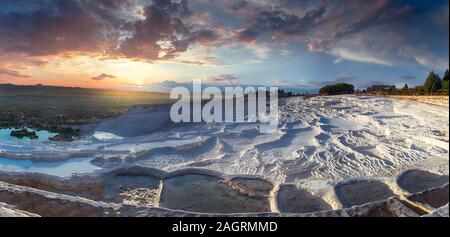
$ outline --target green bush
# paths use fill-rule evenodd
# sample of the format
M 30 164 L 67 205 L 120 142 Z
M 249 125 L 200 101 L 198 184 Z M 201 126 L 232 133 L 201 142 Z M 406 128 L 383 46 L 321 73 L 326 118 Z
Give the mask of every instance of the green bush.
M 413 93 L 416 94 L 423 95 L 427 92 L 426 91 L 424 86 L 418 86 L 414 88 L 413 89 Z
M 343 83 L 338 83 L 340 84 L 330 85 L 326 86 L 321 88 L 319 91 L 320 94 L 334 95 L 345 94 L 353 94 L 355 91 L 354 86 L 349 84 Z
M 410 90 L 408 85 L 406 83 L 405 86 L 400 90 L 401 94 L 405 94 L 403 95 L 409 94 Z

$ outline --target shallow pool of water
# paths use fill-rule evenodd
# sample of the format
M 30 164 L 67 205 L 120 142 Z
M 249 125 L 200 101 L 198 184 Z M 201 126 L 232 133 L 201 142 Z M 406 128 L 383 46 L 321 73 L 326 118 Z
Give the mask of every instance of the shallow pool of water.
M 247 195 L 235 189 L 224 183 L 220 179 L 204 175 L 188 174 L 189 175 L 178 176 L 170 178 L 164 181 L 160 202 L 160 207 L 165 207 L 171 209 L 207 213 L 242 213 L 265 212 L 270 212 L 270 207 L 267 197 L 269 193 L 263 188 L 259 191 L 263 193 L 252 196 Z M 244 183 L 254 194 L 256 191 L 252 189 L 257 189 L 266 184 L 260 184 L 264 181 L 255 180 L 253 184 L 241 180 L 240 183 Z
M 37 134 L 38 138 L 33 140 L 29 138 L 25 137 L 21 139 L 16 137 L 11 136 L 11 132 L 17 129 L 11 128 L 7 128 L 5 129 L 0 129 L 0 141 L 44 141 L 48 141 L 49 139 L 50 138 L 55 136 L 59 134 L 58 133 L 54 133 L 44 130 L 36 131 L 36 136 Z M 27 129 L 30 131 L 33 129 Z
M 94 165 L 90 162 L 91 158 L 76 158 L 64 161 L 53 162 L 43 161 L 34 161 L 26 159 L 18 159 L 4 158 L 0 157 L 0 171 L 11 172 L 18 172 L 39 173 L 56 176 L 63 177 L 68 177 L 72 175 L 78 173 L 90 173 L 100 169 L 100 168 Z

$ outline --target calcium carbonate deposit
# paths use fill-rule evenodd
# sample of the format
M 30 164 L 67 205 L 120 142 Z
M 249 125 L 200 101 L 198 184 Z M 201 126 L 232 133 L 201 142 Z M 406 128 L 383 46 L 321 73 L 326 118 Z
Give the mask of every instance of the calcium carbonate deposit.
M 276 133 L 266 134 L 259 133 L 257 124 L 248 123 L 188 124 L 172 124 L 167 116 L 155 109 L 135 108 L 119 118 L 99 125 L 97 130 L 80 140 L 69 143 L 57 143 L 49 141 L 30 141 L 0 140 L 0 171 L 40 172 L 60 176 L 69 176 L 74 172 L 97 172 L 123 166 L 138 165 L 169 171 L 187 168 L 200 168 L 219 172 L 228 175 L 256 175 L 277 183 L 294 183 L 314 187 L 319 187 L 327 182 L 336 182 L 357 177 L 386 178 L 392 177 L 408 169 L 421 169 L 448 176 L 449 150 L 449 115 L 447 106 L 438 106 L 412 101 L 373 97 L 338 96 L 334 97 L 291 98 L 280 101 L 280 128 Z M 47 163 L 55 162 L 58 172 L 52 172 Z M 72 167 L 77 162 L 82 162 L 81 169 Z M 86 157 L 90 157 L 91 165 L 86 164 Z M 73 165 L 63 165 L 68 161 Z

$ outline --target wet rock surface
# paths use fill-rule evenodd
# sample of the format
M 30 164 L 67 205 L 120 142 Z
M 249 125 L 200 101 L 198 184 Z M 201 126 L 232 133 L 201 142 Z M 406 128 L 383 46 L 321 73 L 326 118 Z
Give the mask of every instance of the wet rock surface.
M 409 195 L 408 196 L 407 198 L 412 201 L 416 202 L 428 207 L 430 209 L 439 208 L 449 203 L 449 184 L 446 184 L 446 185 L 428 190 L 422 192 Z
M 448 216 L 448 210 L 440 208 L 448 204 L 449 185 L 434 187 L 423 191 L 395 197 L 387 185 L 376 180 L 355 180 L 339 183 L 333 187 L 337 200 L 345 208 L 336 210 L 324 200 L 323 192 L 314 193 L 306 189 L 290 184 L 275 185 L 268 181 L 257 177 L 229 177 L 205 170 L 190 169 L 166 172 L 155 169 L 134 166 L 106 172 L 96 176 L 76 176 L 65 178 L 36 174 L 24 174 L 0 173 L 0 204 L 0 215 L 7 216 L 15 215 L 22 216 L 103 216 L 107 217 L 122 216 L 287 216 L 310 217 L 413 217 L 426 215 L 433 216 Z
M 94 216 L 99 217 L 208 217 L 220 216 L 247 217 L 274 217 L 278 216 L 289 217 L 416 217 L 428 214 L 421 210 L 396 197 L 381 201 L 364 204 L 350 208 L 309 213 L 275 213 L 263 212 L 255 213 L 227 214 L 199 213 L 182 211 L 178 211 L 161 208 L 99 202 L 83 198 L 49 192 L 11 184 L 0 182 L 0 201 L 7 204 L 0 204 L 0 216 L 37 216 L 50 217 L 54 216 L 69 217 L 79 216 L 84 217 Z M 448 217 L 448 205 L 431 212 L 427 216 L 432 217 Z
M 159 199 L 159 190 L 160 178 L 154 176 L 150 173 L 140 172 L 136 169 L 120 169 L 115 171 L 106 173 L 98 177 L 82 176 L 75 176 L 71 178 L 62 178 L 36 174 L 20 175 L 18 176 L 10 174 L 0 174 L 0 180 L 13 184 L 25 186 L 42 190 L 64 194 L 73 196 L 77 196 L 103 202 L 131 204 L 146 206 L 157 206 Z
M 398 185 L 403 189 L 411 193 L 420 192 L 432 188 L 441 186 L 445 184 L 449 183 L 449 176 L 438 175 L 426 171 L 418 170 L 409 170 L 400 175 L 397 180 Z
M 338 184 L 335 188 L 336 195 L 338 196 L 339 200 L 344 207 L 350 207 L 376 201 L 384 200 L 389 198 L 395 196 L 391 189 L 385 184 L 377 181 L 369 180 L 371 181 L 352 181 L 345 183 Z
M 356 206 L 345 210 L 349 216 L 354 217 L 418 217 L 427 214 L 419 209 L 415 208 L 407 203 L 403 202 L 396 197 L 394 197 L 384 201 L 374 202 L 359 206 Z
M 20 139 L 25 138 L 33 139 L 37 139 L 38 137 L 35 131 L 27 131 L 29 130 L 25 128 L 21 128 L 23 129 L 15 130 L 11 131 L 11 134 L 9 134 L 13 137 L 16 137 Z
M 48 139 L 51 141 L 56 142 L 70 142 L 74 141 L 73 137 L 70 135 L 61 134 L 57 135 Z
M 307 213 L 318 212 L 332 209 L 330 205 L 321 198 L 313 195 L 308 191 L 304 189 L 300 189 L 293 185 L 281 185 L 278 194 L 278 205 L 281 212 L 290 213 Z
M 21 186 L 7 184 L 0 181 L 0 201 L 13 205 L 18 209 L 37 214 L 41 216 L 54 217 L 62 216 L 60 217 L 82 216 L 86 217 L 97 216 L 105 216 L 112 215 L 119 207 L 111 204 L 98 203 L 91 200 L 60 194 L 53 193 Z
M 58 193 L 89 198 L 100 197 L 102 190 L 102 185 L 97 177 L 74 176 L 70 178 L 63 178 L 35 173 L 31 174 L 21 173 L 23 174 L 3 173 L 0 172 L 0 181 L 10 184 L 22 186 L 32 188 L 39 190 Z
M 260 212 L 270 212 L 269 204 L 267 197 L 257 194 L 257 189 L 255 192 L 251 189 L 247 190 L 241 187 L 237 184 L 231 183 L 226 180 L 222 180 L 215 177 L 204 175 L 191 174 L 181 176 L 173 177 L 163 181 L 163 187 L 160 200 L 160 206 L 176 210 L 182 210 L 195 212 L 212 213 L 237 213 Z
M 280 214 L 283 216 L 290 217 L 350 217 L 348 213 L 347 213 L 345 209 L 342 209 L 338 210 L 333 210 L 317 212 L 307 213 L 284 213 Z
M 274 187 L 273 184 L 265 180 L 258 178 L 244 178 L 238 177 L 236 178 L 219 180 L 218 182 L 226 185 L 235 191 L 240 193 L 240 194 L 252 199 L 265 200 L 270 199 L 271 192 Z

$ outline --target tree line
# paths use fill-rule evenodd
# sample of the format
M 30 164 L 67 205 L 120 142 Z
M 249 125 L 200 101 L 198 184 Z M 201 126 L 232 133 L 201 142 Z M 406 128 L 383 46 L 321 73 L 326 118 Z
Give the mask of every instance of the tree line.
M 355 92 L 355 88 L 353 85 L 345 83 L 337 83 L 339 84 L 330 85 L 320 88 L 319 92 L 320 94 L 331 95 L 348 94 L 352 94 Z
M 409 94 L 420 95 L 429 95 L 444 94 L 448 95 L 449 91 L 449 70 L 447 69 L 442 79 L 441 79 L 439 75 L 434 72 L 435 71 L 430 72 L 426 79 L 424 84 L 413 88 L 409 88 L 407 84 L 399 91 L 402 94 L 406 94 L 411 95 Z
M 403 88 L 399 90 L 389 91 L 384 91 L 385 94 L 391 94 L 414 95 L 448 95 L 449 91 L 449 70 L 447 69 L 442 79 L 440 76 L 433 71 L 429 73 L 423 85 L 418 86 L 411 88 L 406 84 Z M 353 85 L 344 83 L 339 83 L 334 85 L 328 85 L 324 87 L 320 88 L 319 93 L 327 95 L 352 94 L 355 93 L 355 89 Z

